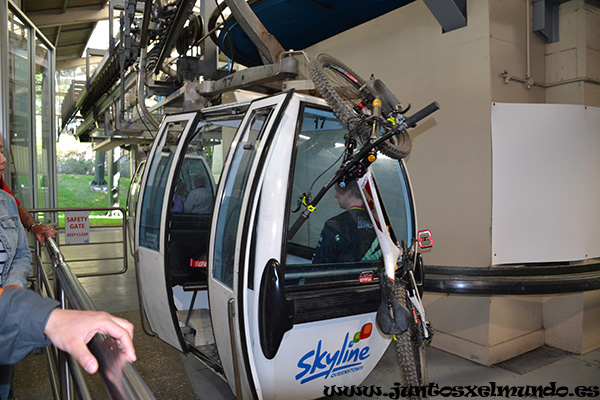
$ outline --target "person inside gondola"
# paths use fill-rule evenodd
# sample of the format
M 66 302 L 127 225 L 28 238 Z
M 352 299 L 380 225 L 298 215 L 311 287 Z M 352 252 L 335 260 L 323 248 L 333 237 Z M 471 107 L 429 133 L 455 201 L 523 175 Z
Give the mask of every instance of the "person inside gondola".
M 335 184 L 335 197 L 340 207 L 345 211 L 325 222 L 312 259 L 313 264 L 354 262 L 358 261 L 377 260 L 382 256 L 373 226 L 363 201 L 357 182 L 352 180 L 344 189 Z
M 203 174 L 199 173 L 194 178 L 194 184 L 195 188 L 191 190 L 184 202 L 184 209 L 185 213 L 204 214 L 212 213 L 213 201 L 213 195 L 212 191 L 208 185 L 207 179 Z
M 184 213 L 184 202 L 185 194 L 187 190 L 187 185 L 183 182 L 180 181 L 177 185 L 173 199 L 172 210 L 171 208 L 172 213 Z

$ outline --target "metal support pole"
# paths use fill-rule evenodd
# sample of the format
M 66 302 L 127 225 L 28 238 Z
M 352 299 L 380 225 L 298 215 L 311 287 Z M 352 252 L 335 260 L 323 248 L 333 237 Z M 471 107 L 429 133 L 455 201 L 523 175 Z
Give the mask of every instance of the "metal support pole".
M 90 186 L 94 188 L 100 188 L 107 185 L 107 184 L 104 178 L 105 170 L 106 152 L 96 152 L 95 159 L 95 166 L 94 179 L 91 183 Z
M 119 207 L 119 189 L 120 167 L 119 169 L 120 161 L 120 147 L 115 147 L 109 151 L 109 158 L 108 162 L 109 166 L 108 177 L 109 182 L 108 183 L 108 207 Z

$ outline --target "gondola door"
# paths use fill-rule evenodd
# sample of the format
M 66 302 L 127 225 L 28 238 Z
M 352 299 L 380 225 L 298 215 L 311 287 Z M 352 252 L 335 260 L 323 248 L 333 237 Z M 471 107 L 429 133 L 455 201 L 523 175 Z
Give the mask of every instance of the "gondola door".
M 367 259 L 314 263 L 313 255 L 324 222 L 342 211 L 331 192 L 293 239 L 287 233 L 301 206 L 298 200 L 303 192 L 317 191 L 334 172 L 330 167 L 339 165 L 346 130 L 322 100 L 302 95 L 284 94 L 253 102 L 233 144 L 218 194 L 212 228 L 209 258 L 209 292 L 211 317 L 220 358 L 230 386 L 238 398 L 302 399 L 323 397 L 325 385 L 359 385 L 375 366 L 389 345 L 391 337 L 382 334 L 375 325 L 376 311 L 380 303 L 380 294 L 376 271 L 381 262 L 380 254 Z
M 260 181 L 265 159 L 269 154 L 277 129 L 283 118 L 293 93 L 288 93 L 254 101 L 248 110 L 232 144 L 217 193 L 211 233 L 209 258 L 208 287 L 211 320 L 219 356 L 227 379 L 232 390 L 238 398 L 254 398 L 258 390 L 252 372 L 252 361 L 249 356 L 246 338 L 245 297 L 248 273 L 248 249 L 245 245 L 248 237 L 247 228 L 247 219 L 256 197 L 256 184 Z
M 170 279 L 166 271 L 166 253 L 168 245 L 167 229 L 167 215 L 171 206 L 170 193 L 176 170 L 177 160 L 180 158 L 186 136 L 195 130 L 197 113 L 187 113 L 164 117 L 147 162 L 141 185 L 136 215 L 136 262 L 143 307 L 151 328 L 161 339 L 182 352 L 185 348 L 176 317 Z

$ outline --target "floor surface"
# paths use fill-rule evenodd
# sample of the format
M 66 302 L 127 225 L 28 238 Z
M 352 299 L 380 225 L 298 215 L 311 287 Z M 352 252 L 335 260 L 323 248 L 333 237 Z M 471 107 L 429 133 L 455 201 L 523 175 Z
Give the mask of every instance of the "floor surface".
M 539 386 L 549 394 L 553 387 L 563 398 L 600 397 L 600 349 L 584 355 L 577 355 L 550 348 L 542 348 L 495 366 L 486 367 L 430 347 L 427 351 L 429 375 L 432 390 L 442 390 L 441 394 L 429 398 L 470 397 L 477 393 L 483 397 L 491 397 L 493 387 L 504 386 L 514 387 L 514 398 L 541 398 L 531 391 Z M 109 276 L 81 278 L 81 281 L 97 308 L 125 317 L 136 325 L 136 333 L 134 338 L 138 359 L 135 366 L 157 399 L 209 399 L 214 400 L 234 398 L 226 382 L 213 374 L 192 356 L 185 356 L 160 340 L 143 334 L 140 322 L 136 280 L 132 262 L 129 256 L 131 265 L 126 273 Z M 37 351 L 17 365 L 15 375 L 15 394 L 19 400 L 52 399 L 52 393 L 47 376 L 45 356 Z M 392 398 L 398 377 L 394 346 L 390 347 L 376 368 L 361 386 L 379 389 L 379 395 L 367 396 L 340 396 L 332 398 Z M 105 262 L 74 262 L 72 266 L 76 273 L 88 272 L 105 268 L 120 269 L 119 265 Z M 92 250 L 81 247 L 63 250 L 67 262 L 84 253 L 86 258 L 99 257 L 106 253 L 100 249 Z M 95 376 L 88 379 L 91 393 L 95 399 L 108 398 L 99 377 Z

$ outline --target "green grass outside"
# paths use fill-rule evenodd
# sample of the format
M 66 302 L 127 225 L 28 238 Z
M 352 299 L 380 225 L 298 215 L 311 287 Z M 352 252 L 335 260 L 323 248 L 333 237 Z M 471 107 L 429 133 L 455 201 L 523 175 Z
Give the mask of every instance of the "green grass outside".
M 108 207 L 108 192 L 95 192 L 91 190 L 89 184 L 94 179 L 93 175 L 60 174 L 57 176 L 58 188 L 58 208 L 99 207 Z M 105 226 L 120 226 L 122 223 L 122 216 L 111 216 L 105 211 L 99 212 L 90 212 L 90 226 L 96 227 Z M 119 206 L 125 209 L 126 205 L 127 193 L 130 183 L 130 178 L 119 178 Z M 59 213 L 59 227 L 64 229 L 64 213 Z

